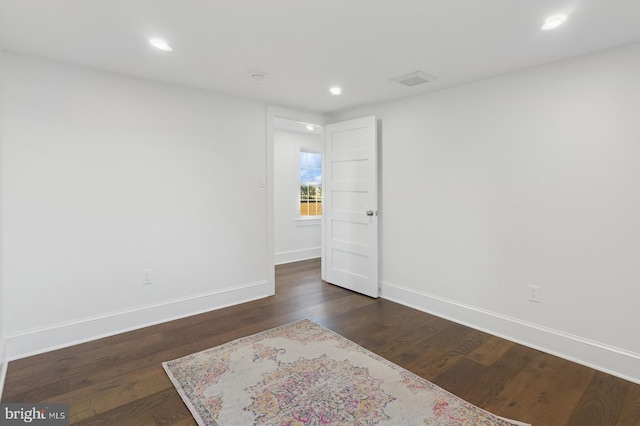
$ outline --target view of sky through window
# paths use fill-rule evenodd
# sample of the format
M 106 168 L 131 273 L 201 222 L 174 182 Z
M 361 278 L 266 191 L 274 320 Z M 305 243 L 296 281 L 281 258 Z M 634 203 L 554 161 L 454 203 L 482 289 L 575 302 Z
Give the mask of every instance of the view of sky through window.
M 302 151 L 300 154 L 300 216 L 314 216 L 321 215 L 322 211 L 322 156 L 320 153 L 306 152 Z

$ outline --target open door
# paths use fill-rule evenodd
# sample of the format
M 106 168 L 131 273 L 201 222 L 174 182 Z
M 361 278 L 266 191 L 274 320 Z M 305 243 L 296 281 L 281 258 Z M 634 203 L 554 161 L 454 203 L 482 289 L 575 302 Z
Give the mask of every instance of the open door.
M 325 128 L 325 148 L 323 202 L 323 241 L 324 245 L 323 270 L 323 277 L 327 282 L 376 298 L 378 297 L 378 215 L 376 119 L 372 116 L 328 125 Z

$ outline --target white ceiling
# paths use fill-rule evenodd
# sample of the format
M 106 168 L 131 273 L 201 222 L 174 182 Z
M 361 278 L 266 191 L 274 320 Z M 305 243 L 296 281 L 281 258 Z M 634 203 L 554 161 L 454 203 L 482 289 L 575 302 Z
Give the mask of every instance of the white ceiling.
M 333 112 L 364 104 L 392 100 L 621 45 L 640 41 L 640 0 L 267 0 L 0 0 L 0 43 L 4 49 L 151 79 L 210 90 L 316 112 Z M 413 87 L 405 87 L 388 79 L 419 70 L 437 77 L 436 81 Z M 546 17 L 560 13 L 569 14 L 567 22 L 558 29 L 544 32 L 539 29 Z M 164 37 L 173 47 L 171 54 L 155 50 L 147 44 L 150 37 Z M 254 70 L 269 74 L 268 80 L 260 84 L 248 76 Z M 332 96 L 327 89 L 335 84 L 343 88 L 343 96 Z
M 309 123 L 287 119 L 276 117 L 274 119 L 274 128 L 277 129 L 300 133 L 310 134 L 314 134 L 318 135 L 322 134 L 322 126 L 314 123 Z M 312 125 L 313 129 L 309 130 L 310 129 L 306 127 Z

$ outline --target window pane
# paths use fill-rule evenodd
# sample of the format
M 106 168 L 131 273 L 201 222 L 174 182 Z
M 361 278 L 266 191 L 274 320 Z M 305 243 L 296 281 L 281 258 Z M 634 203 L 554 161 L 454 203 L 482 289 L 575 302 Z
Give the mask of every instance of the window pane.
M 314 182 L 320 183 L 322 179 L 322 170 L 320 169 L 312 169 L 310 170 L 311 180 Z
M 316 168 L 321 169 L 322 165 L 322 155 L 320 154 L 315 154 L 314 157 L 313 167 Z
M 300 216 L 313 216 L 320 215 L 322 211 L 322 190 L 321 186 L 322 178 L 322 155 L 318 153 L 305 152 L 300 151 L 300 173 L 299 177 L 300 191 Z

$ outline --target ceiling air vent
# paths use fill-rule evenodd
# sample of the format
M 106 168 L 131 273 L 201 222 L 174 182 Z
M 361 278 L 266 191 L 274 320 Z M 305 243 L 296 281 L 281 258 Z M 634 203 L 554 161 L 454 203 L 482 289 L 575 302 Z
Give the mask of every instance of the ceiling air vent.
M 390 79 L 392 81 L 397 82 L 403 84 L 407 86 L 414 86 L 429 82 L 435 80 L 436 78 L 421 71 L 416 71 L 411 73 Z

